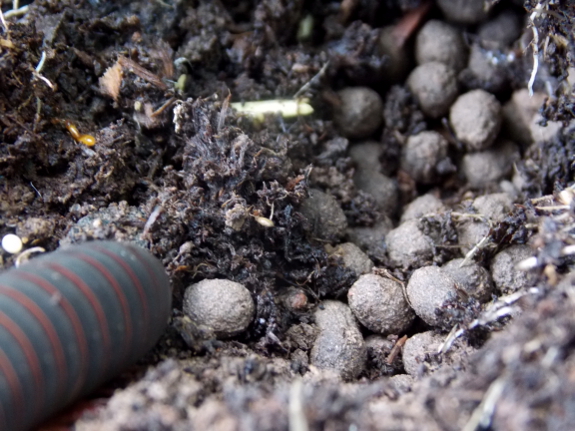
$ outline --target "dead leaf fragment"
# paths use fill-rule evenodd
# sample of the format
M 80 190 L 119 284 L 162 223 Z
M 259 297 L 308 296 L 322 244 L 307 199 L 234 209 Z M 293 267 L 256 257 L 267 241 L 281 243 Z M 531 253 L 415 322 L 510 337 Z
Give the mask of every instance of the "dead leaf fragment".
M 100 91 L 104 94 L 109 96 L 115 100 L 113 101 L 117 101 L 119 96 L 122 79 L 122 68 L 119 62 L 116 62 L 113 66 L 109 67 L 104 74 L 99 80 Z

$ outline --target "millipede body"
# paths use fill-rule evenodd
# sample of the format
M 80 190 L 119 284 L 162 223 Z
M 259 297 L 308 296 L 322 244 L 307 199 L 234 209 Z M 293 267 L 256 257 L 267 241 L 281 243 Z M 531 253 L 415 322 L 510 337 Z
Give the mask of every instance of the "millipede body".
M 26 430 L 79 397 L 87 393 L 137 360 L 156 343 L 166 326 L 171 310 L 171 291 L 168 278 L 161 263 L 147 251 L 132 244 L 103 241 L 96 241 L 59 250 L 35 259 L 17 269 L 12 269 L 0 274 L 0 430 Z

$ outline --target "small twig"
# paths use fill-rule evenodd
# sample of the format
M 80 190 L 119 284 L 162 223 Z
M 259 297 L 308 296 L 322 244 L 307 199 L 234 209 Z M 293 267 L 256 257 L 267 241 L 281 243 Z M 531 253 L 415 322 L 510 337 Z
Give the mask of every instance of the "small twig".
M 20 7 L 22 8 L 14 9 L 10 10 L 5 13 L 4 16 L 7 19 L 14 17 L 25 15 L 28 11 L 29 7 L 28 5 L 24 6 Z
M 543 7 L 539 2 L 533 12 L 529 17 L 532 28 L 533 36 L 533 40 L 531 44 L 533 51 L 533 68 L 528 84 L 529 95 L 533 97 L 533 87 L 536 77 L 538 71 L 539 63 L 539 35 L 534 21 L 539 15 Z
M 465 333 L 465 328 L 459 328 L 459 324 L 456 324 L 452 329 L 442 344 L 438 348 L 437 353 L 442 354 L 446 353 L 452 346 L 456 339 Z
M 486 430 L 490 426 L 497 402 L 503 393 L 506 383 L 505 376 L 501 376 L 492 383 L 486 392 L 483 399 L 472 415 L 462 431 L 474 431 L 479 427 Z
M 42 196 L 38 189 L 34 186 L 32 182 L 29 183 L 32 189 L 36 192 L 38 196 L 42 199 Z
M 149 116 L 151 117 L 155 117 L 163 113 L 168 107 L 172 105 L 172 103 L 176 100 L 174 96 L 167 101 L 160 107 Z
M 293 98 L 296 99 L 302 94 L 306 91 L 322 77 L 325 73 L 330 63 L 329 59 L 316 74 L 306 83 L 294 94 Z
M 5 29 L 6 33 L 8 33 L 8 24 L 5 19 L 5 17 L 0 7 L 0 21 Z
M 231 96 L 231 92 L 228 92 L 228 95 L 224 100 L 222 104 L 218 118 L 217 133 L 220 133 L 224 126 L 230 104 Z
M 465 256 L 463 260 L 459 266 L 460 268 L 466 265 L 472 260 L 474 256 L 479 250 L 483 249 L 485 245 L 489 240 L 491 238 L 491 234 L 489 233 L 481 239 Z
M 26 250 L 21 253 L 16 257 L 15 262 L 15 267 L 17 268 L 27 261 L 29 258 L 31 254 L 38 253 L 43 253 L 47 250 L 41 247 L 33 247 L 31 248 Z
M 40 60 L 39 60 L 38 64 L 35 69 L 36 72 L 39 73 L 42 71 L 45 63 L 46 57 L 46 52 L 44 51 L 42 51 Z
M 289 414 L 289 431 L 308 431 L 309 429 L 308 423 L 305 414 L 303 399 L 303 384 L 300 378 L 296 378 L 291 385 L 289 395 L 289 404 L 288 408 Z
M 392 365 L 408 338 L 406 334 L 404 336 L 398 339 L 392 349 L 386 360 L 386 364 L 388 365 Z
M 42 51 L 41 57 L 36 67 L 33 71 L 33 76 L 43 81 L 53 90 L 55 90 L 55 87 L 53 83 L 44 76 L 41 73 L 44 67 L 46 59 L 46 55 L 45 51 Z
M 150 83 L 154 85 L 162 90 L 167 90 L 168 86 L 156 75 L 138 64 L 134 61 L 128 58 L 123 56 L 119 56 L 118 63 L 125 69 L 132 72 L 141 78 Z

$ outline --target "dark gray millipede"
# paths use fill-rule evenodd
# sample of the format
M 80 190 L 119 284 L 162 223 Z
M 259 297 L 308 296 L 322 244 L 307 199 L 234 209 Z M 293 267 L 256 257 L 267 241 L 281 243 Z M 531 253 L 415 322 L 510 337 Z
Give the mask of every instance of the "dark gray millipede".
M 155 344 L 164 330 L 171 312 L 171 291 L 168 278 L 161 263 L 147 251 L 131 244 L 106 241 L 96 241 L 59 250 L 37 258 L 17 269 L 11 269 L 0 274 L 0 430 L 26 430 L 99 385 L 135 362 Z

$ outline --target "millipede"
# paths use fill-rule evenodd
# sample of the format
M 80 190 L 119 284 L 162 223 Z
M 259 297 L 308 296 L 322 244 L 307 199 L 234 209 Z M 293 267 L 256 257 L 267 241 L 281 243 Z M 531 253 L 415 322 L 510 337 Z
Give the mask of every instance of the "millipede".
M 107 241 L 94 241 L 61 249 L 34 259 L 28 263 L 0 274 L 0 430 L 26 430 L 95 388 L 141 358 L 158 340 L 166 327 L 171 311 L 171 288 L 163 265 L 147 251 L 132 244 Z

